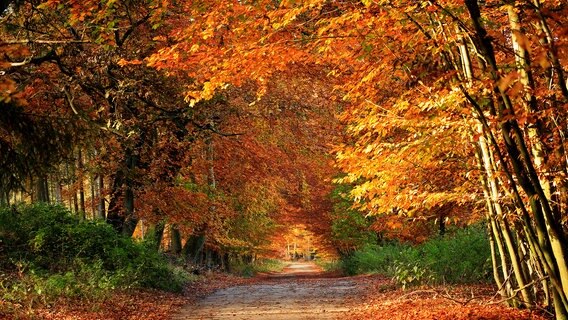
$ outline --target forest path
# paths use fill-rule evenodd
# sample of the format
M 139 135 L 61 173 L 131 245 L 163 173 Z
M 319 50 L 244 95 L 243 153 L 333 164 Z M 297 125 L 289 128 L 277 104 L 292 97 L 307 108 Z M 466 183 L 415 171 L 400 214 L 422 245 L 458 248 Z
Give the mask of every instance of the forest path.
M 357 296 L 362 288 L 349 278 L 341 278 L 324 272 L 315 264 L 307 262 L 295 262 L 290 264 L 280 273 L 260 275 L 258 282 L 251 284 L 231 287 L 217 291 L 194 304 L 186 305 L 174 319 L 179 320 L 208 319 L 233 319 L 237 320 L 246 319 L 336 319 L 346 314 L 350 307 L 348 296 Z

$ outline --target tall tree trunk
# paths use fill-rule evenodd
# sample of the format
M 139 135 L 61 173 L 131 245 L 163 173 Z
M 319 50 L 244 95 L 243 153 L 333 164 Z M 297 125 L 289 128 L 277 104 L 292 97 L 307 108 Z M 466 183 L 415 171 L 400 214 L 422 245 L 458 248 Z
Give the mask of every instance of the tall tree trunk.
M 181 233 L 175 224 L 172 224 L 170 228 L 171 234 L 171 244 L 170 249 L 171 247 L 171 252 L 177 255 L 181 253 L 182 249 Z
M 79 208 L 79 203 L 78 198 L 77 191 L 73 189 L 73 204 L 74 212 L 78 217 L 80 213 Z
M 133 179 L 134 171 L 138 164 L 138 156 L 134 154 L 130 149 L 127 153 L 126 163 L 128 170 L 125 181 L 126 188 L 124 194 L 124 216 L 125 214 L 123 227 L 122 232 L 125 236 L 132 236 L 135 230 L 138 220 L 134 210 L 134 183 Z
M 124 174 L 121 168 L 114 175 L 111 189 L 111 193 L 107 216 L 106 217 L 106 221 L 113 226 L 114 229 L 119 232 L 122 232 L 122 228 L 124 223 L 124 215 L 120 213 L 122 209 L 121 202 L 123 198 L 123 188 Z
M 477 0 L 466 0 L 465 4 L 470 15 L 474 30 L 473 36 L 477 41 L 479 51 L 487 62 L 489 75 L 494 82 L 494 93 L 497 100 L 497 107 L 501 137 L 508 157 L 499 156 L 504 171 L 508 172 L 507 163 L 511 164 L 511 172 L 507 176 L 515 198 L 515 205 L 522 214 L 528 239 L 532 243 L 531 248 L 536 251 L 532 253 L 543 265 L 556 291 L 555 296 L 555 305 L 561 301 L 560 307 L 567 309 L 568 283 L 568 262 L 566 254 L 566 245 L 562 228 L 554 218 L 554 205 L 546 195 L 550 193 L 537 170 L 539 162 L 544 163 L 544 156 L 538 155 L 544 151 L 538 147 L 540 135 L 537 131 L 530 132 L 529 127 L 528 140 L 532 140 L 533 150 L 527 147 L 526 137 L 515 118 L 515 111 L 512 99 L 507 95 L 506 88 L 499 86 L 499 73 L 493 48 L 492 41 L 483 25 L 479 6 Z M 526 56 L 517 38 L 519 31 L 518 17 L 514 11 L 509 10 L 510 22 L 514 31 L 513 43 L 516 44 L 517 63 L 521 74 L 521 83 L 530 88 L 531 81 Z M 530 111 L 534 111 L 536 107 L 531 99 L 535 97 L 526 96 L 525 102 Z M 493 148 L 499 153 L 500 144 L 492 140 Z M 538 242 L 533 240 L 533 226 L 538 236 Z M 517 188 L 517 184 L 527 197 L 522 197 Z M 556 315 L 562 317 L 564 311 Z
M 84 221 L 86 218 L 85 194 L 84 189 L 84 167 L 82 149 L 83 148 L 79 148 L 78 153 L 77 161 L 78 171 L 78 177 L 77 175 L 79 190 L 79 207 L 81 212 L 81 216 Z
M 188 260 L 195 264 L 201 264 L 203 255 L 205 249 L 206 237 L 204 231 L 200 231 L 195 235 L 191 235 L 187 240 L 181 251 L 182 255 Z
M 104 181 L 104 178 L 102 174 L 103 173 L 99 173 L 97 180 L 98 182 L 98 196 L 99 198 L 97 211 L 98 213 L 98 217 L 101 219 L 105 219 L 106 215 L 105 202 Z
M 63 188 L 60 176 L 58 173 L 55 177 L 55 182 L 54 180 L 55 187 L 54 189 L 55 193 L 55 197 L 56 203 L 63 205 L 63 198 L 62 194 Z
M 164 221 L 160 221 L 149 230 L 149 234 L 152 234 L 153 238 L 154 243 L 155 241 L 156 250 L 160 249 L 164 233 L 165 223 Z
M 97 214 L 96 203 L 95 198 L 96 200 L 96 179 L 94 175 L 90 173 L 90 184 L 89 182 L 90 188 L 90 193 L 91 213 L 91 217 L 93 220 L 95 219 Z
M 5 189 L 1 187 L 0 188 L 0 207 L 9 205 L 9 192 Z
M 35 181 L 35 190 L 34 195 L 35 193 L 35 201 L 40 202 L 48 203 L 50 202 L 49 195 L 48 182 L 47 175 L 43 174 L 41 175 L 36 176 Z

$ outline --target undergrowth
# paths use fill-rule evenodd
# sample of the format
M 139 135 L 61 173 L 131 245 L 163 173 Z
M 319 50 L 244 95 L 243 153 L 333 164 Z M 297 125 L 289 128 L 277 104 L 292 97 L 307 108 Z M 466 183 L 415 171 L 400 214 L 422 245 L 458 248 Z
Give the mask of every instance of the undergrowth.
M 414 246 L 400 243 L 392 243 L 381 246 L 375 245 L 368 245 L 346 257 L 342 261 L 342 269 L 348 274 L 380 273 L 391 277 L 402 287 L 425 284 L 451 284 L 491 282 L 490 248 L 485 229 L 481 226 L 472 226 L 467 228 L 458 230 L 453 234 L 445 237 L 437 237 L 419 245 Z
M 329 259 L 331 260 L 325 259 L 320 259 L 312 261 L 326 272 L 341 271 L 342 269 L 342 262 L 339 260 Z
M 281 260 L 273 259 L 260 259 L 253 262 L 244 262 L 241 260 L 236 259 L 235 261 L 231 261 L 231 265 L 230 269 L 232 273 L 240 276 L 247 277 L 251 277 L 259 273 L 281 272 L 286 265 L 286 263 Z
M 35 203 L 35 205 L 6 208 L 0 208 L 0 299 L 6 302 L 32 307 L 37 304 L 49 305 L 63 299 L 75 299 L 93 301 L 108 298 L 113 290 L 123 290 L 135 288 L 152 288 L 179 293 L 190 276 L 182 269 L 173 266 L 157 251 L 152 243 L 136 241 L 130 238 L 119 235 L 113 228 L 103 221 L 81 221 L 63 207 Z

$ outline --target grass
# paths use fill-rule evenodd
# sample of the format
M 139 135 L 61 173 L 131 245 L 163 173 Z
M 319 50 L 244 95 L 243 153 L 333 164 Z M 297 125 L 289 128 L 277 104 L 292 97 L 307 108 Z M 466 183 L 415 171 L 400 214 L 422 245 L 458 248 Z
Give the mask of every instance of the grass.
M 246 263 L 239 260 L 233 261 L 231 263 L 231 273 L 241 276 L 246 277 L 251 277 L 259 273 L 281 272 L 287 264 L 284 261 L 276 259 L 259 259 L 254 262 L 250 263 Z
M 341 260 L 333 259 L 327 260 L 319 259 L 312 261 L 326 272 L 342 271 L 342 264 Z

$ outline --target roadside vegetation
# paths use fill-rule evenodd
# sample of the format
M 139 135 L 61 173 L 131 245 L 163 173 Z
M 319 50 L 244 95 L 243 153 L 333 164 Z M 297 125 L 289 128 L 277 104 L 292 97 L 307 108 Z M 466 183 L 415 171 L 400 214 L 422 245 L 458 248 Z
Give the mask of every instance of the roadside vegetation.
M 454 284 L 477 283 L 488 283 L 492 281 L 491 272 L 491 260 L 489 242 L 485 229 L 481 224 L 455 230 L 452 234 L 442 237 L 436 237 L 418 245 L 395 242 L 386 243 L 383 245 L 367 244 L 360 249 L 345 257 L 341 261 L 341 268 L 347 274 L 351 275 L 369 273 L 380 273 L 393 278 L 397 283 L 403 287 L 426 284 Z
M 26 308 L 52 304 L 63 299 L 72 299 L 92 302 L 106 300 L 113 292 L 131 289 L 156 289 L 172 292 L 181 292 L 186 282 L 195 277 L 179 266 L 172 265 L 168 259 L 156 250 L 156 245 L 148 241 L 139 241 L 120 235 L 108 224 L 103 221 L 82 221 L 63 207 L 40 204 L 0 209 L 0 297 L 5 304 L 4 309 L 25 307 Z
M 240 260 L 236 260 L 231 263 L 230 269 L 233 274 L 244 277 L 251 277 L 257 274 L 262 273 L 266 273 L 281 272 L 287 264 L 284 261 L 276 259 L 260 259 L 253 262 L 245 262 Z

